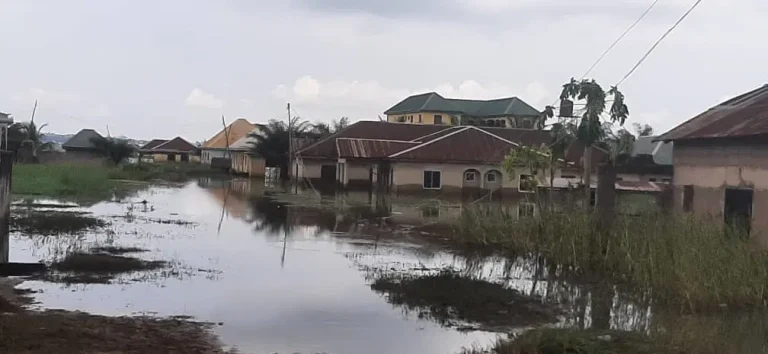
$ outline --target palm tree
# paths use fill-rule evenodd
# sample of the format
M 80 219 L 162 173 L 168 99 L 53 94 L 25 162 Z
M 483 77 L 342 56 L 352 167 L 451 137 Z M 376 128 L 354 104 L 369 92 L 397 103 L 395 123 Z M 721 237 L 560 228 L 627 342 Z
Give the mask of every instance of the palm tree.
M 295 139 L 308 137 L 309 128 L 310 124 L 299 117 L 294 117 L 291 121 L 292 134 L 289 133 L 289 129 L 285 122 L 276 120 L 272 120 L 257 133 L 252 133 L 248 136 L 254 140 L 250 143 L 251 147 L 251 151 L 261 156 L 265 159 L 266 166 L 271 167 L 280 167 L 283 178 L 287 178 L 289 154 L 289 143 L 290 135 Z
M 31 145 L 33 156 L 36 156 L 39 151 L 44 151 L 52 149 L 53 144 L 49 142 L 43 142 L 44 135 L 43 130 L 48 124 L 44 124 L 39 127 L 37 127 L 33 120 L 29 122 L 20 122 L 12 124 L 8 129 L 8 140 L 21 145 Z

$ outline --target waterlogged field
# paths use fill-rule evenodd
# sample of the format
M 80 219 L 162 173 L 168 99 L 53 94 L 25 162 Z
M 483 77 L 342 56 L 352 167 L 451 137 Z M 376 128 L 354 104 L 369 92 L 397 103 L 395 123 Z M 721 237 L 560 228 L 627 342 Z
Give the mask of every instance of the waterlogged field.
M 457 219 L 461 209 L 456 203 L 414 199 L 383 200 L 364 193 L 335 197 L 277 194 L 259 181 L 202 179 L 179 187 L 155 186 L 87 206 L 47 199 L 17 200 L 12 208 L 11 260 L 15 262 L 45 262 L 49 270 L 22 278 L 21 288 L 32 290 L 33 309 L 79 310 L 98 315 L 150 318 L 181 324 L 204 322 L 227 350 L 250 353 L 480 353 L 517 334 L 526 340 L 547 338 L 560 332 L 528 332 L 537 328 L 588 329 L 593 342 L 573 340 L 584 345 L 578 352 L 598 353 L 614 344 L 635 346 L 619 352 L 642 353 L 648 336 L 664 332 L 668 347 L 696 353 L 754 353 L 768 350 L 768 317 L 760 312 L 733 312 L 727 308 L 700 316 L 655 307 L 651 296 L 629 292 L 617 284 L 566 280 L 540 259 L 471 253 L 450 247 L 441 234 L 441 222 Z

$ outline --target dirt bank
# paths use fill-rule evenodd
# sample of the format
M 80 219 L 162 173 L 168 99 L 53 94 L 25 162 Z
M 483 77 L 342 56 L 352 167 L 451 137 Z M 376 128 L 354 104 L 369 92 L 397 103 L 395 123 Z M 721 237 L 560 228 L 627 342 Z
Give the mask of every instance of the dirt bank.
M 175 319 L 162 319 L 146 317 L 116 317 L 98 316 L 80 312 L 58 311 L 30 311 L 21 306 L 30 300 L 12 288 L 19 282 L 0 277 L 0 347 L 0 352 L 7 353 L 224 353 L 220 344 L 210 330 L 212 325 L 204 323 Z

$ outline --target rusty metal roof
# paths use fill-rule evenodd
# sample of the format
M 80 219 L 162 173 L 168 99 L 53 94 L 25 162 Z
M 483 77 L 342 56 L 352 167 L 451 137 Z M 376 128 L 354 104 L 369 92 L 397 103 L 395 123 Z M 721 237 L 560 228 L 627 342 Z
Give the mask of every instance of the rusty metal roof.
M 475 127 L 470 126 L 459 129 L 454 129 L 452 133 L 446 135 L 395 154 L 391 155 L 390 159 L 398 161 L 442 162 L 481 163 L 495 164 L 500 163 L 509 151 L 518 144 L 506 140 Z
M 175 138 L 162 144 L 153 147 L 148 151 L 159 152 L 187 152 L 196 153 L 198 149 L 195 145 L 192 144 L 180 137 Z
M 685 122 L 655 140 L 665 141 L 741 137 L 761 135 L 768 135 L 768 84 L 759 88 L 726 101 Z
M 336 141 L 338 158 L 385 158 L 393 154 L 417 145 L 421 143 L 400 141 L 388 140 L 358 139 L 356 138 L 338 138 Z

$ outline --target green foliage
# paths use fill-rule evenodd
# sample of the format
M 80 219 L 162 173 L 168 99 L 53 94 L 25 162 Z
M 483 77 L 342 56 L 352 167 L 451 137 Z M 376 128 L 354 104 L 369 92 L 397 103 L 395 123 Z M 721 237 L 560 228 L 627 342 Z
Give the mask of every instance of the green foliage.
M 598 142 L 603 134 L 601 118 L 606 108 L 606 96 L 613 96 L 613 102 L 609 111 L 609 120 L 623 125 L 629 114 L 628 108 L 624 102 L 626 97 L 619 91 L 617 87 L 613 87 L 606 93 L 598 83 L 594 80 L 586 80 L 578 81 L 572 78 L 570 82 L 566 83 L 563 87 L 560 98 L 561 100 L 572 99 L 583 100 L 586 102 L 582 118 L 578 125 L 577 135 L 579 140 L 583 142 L 588 146 L 591 146 Z
M 520 146 L 510 151 L 502 162 L 502 167 L 512 180 L 518 176 L 517 169 L 521 167 L 525 168 L 535 177 L 528 182 L 533 185 L 525 186 L 529 188 L 535 188 L 538 184 L 536 177 L 542 172 L 549 169 L 553 166 L 551 158 L 552 154 L 551 150 L 545 146 L 540 147 Z
M 115 185 L 108 177 L 109 170 L 103 166 L 87 165 L 66 165 L 18 164 L 13 166 L 12 193 L 18 195 L 39 195 L 59 197 L 107 198 L 111 196 Z
M 119 164 L 134 154 L 137 150 L 137 148 L 125 139 L 108 138 L 94 137 L 91 141 L 113 164 L 117 165 Z
M 515 209 L 500 208 L 496 206 L 468 208 L 464 210 L 456 227 L 456 241 L 470 245 L 480 245 L 517 254 L 539 255 L 548 261 L 579 276 L 599 276 L 604 279 L 613 279 L 634 286 L 639 292 L 652 295 L 657 305 L 692 311 L 717 308 L 723 303 L 733 307 L 766 306 L 768 299 L 768 255 L 754 250 L 747 237 L 736 230 L 723 230 L 722 221 L 686 215 L 663 215 L 655 213 L 618 217 L 613 229 L 596 232 L 597 225 L 589 213 L 572 211 L 566 213 L 541 211 L 537 218 L 519 218 Z
M 638 137 L 652 136 L 654 134 L 654 130 L 652 126 L 645 124 L 634 123 L 633 125 L 635 132 L 636 133 Z
M 48 150 L 52 147 L 52 143 L 45 143 L 42 141 L 44 137 L 43 129 L 48 125 L 44 124 L 39 127 L 32 121 L 28 122 L 19 122 L 11 125 L 8 130 L 8 140 L 14 142 L 16 146 L 28 144 L 32 146 L 32 150 L 35 155 L 39 152 Z

